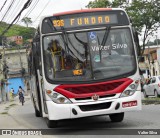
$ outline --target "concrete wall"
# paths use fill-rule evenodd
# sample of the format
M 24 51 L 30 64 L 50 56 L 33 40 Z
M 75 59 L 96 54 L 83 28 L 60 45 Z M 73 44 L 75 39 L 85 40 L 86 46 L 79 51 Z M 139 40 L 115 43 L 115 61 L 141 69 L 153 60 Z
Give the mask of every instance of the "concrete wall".
M 16 93 L 18 91 L 17 87 L 19 87 L 21 85 L 25 89 L 24 85 L 24 81 L 21 76 L 23 75 L 19 74 L 17 75 L 13 73 L 15 72 L 22 69 L 22 67 L 25 68 L 26 73 L 28 70 L 28 66 L 26 53 L 26 49 L 18 50 L 12 50 L 6 51 L 6 48 L 4 52 L 3 49 L 0 49 L 0 52 L 4 55 L 6 55 L 2 57 L 4 58 L 0 60 L 1 65 L 0 63 L 0 70 L 3 70 L 3 66 L 2 64 L 4 64 L 4 61 L 5 59 L 6 63 L 9 68 L 9 72 L 11 72 L 15 75 L 8 75 L 8 79 L 9 85 L 7 85 L 2 89 L 1 85 L 0 88 L 0 101 L 5 101 L 7 100 L 6 96 L 5 96 L 8 91 L 13 87 L 15 90 Z M 3 73 L 4 72 L 0 73 L 0 81 L 3 78 L 4 79 Z M 17 76 L 20 78 L 16 78 Z M 13 76 L 14 78 L 12 78 Z
M 8 78 L 9 86 L 8 84 L 7 88 L 9 91 L 9 93 L 12 87 L 14 90 L 14 94 L 17 94 L 19 86 L 21 86 L 24 90 L 24 79 L 22 78 L 10 78 L 9 80 Z

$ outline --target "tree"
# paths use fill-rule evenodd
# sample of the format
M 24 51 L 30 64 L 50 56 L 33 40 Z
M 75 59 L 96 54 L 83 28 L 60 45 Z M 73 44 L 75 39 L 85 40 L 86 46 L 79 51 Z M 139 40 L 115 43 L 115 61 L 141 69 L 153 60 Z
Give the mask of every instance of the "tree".
M 110 7 L 111 6 L 111 2 L 108 0 L 97 0 L 93 1 L 90 1 L 88 5 L 85 7 L 90 8 L 99 8 Z
M 25 28 L 27 27 L 24 28 L 20 30 L 19 29 L 19 34 L 21 37 L 22 35 L 25 42 L 28 38 L 29 39 L 33 38 L 33 37 L 35 33 L 35 29 L 31 27 Z
M 88 5 L 85 7 L 90 8 L 99 8 L 114 7 L 119 7 L 123 8 L 127 6 L 129 2 L 128 2 L 125 0 L 113 0 L 112 2 L 109 0 L 96 0 L 94 1 L 90 1 Z
M 21 21 L 25 23 L 28 28 L 29 23 L 30 24 L 32 24 L 32 21 L 30 17 L 24 17 Z
M 0 45 L 2 45 L 2 36 L 0 36 Z
M 148 37 L 152 35 L 160 26 L 160 17 L 159 19 L 160 13 L 160 3 L 158 3 L 158 0 L 153 0 L 149 1 L 143 0 L 134 0 L 131 5 L 130 7 L 126 8 L 127 11 L 130 17 L 132 18 L 133 24 L 138 32 L 138 33 L 142 35 L 143 41 L 142 45 L 143 47 L 142 54 L 144 50 L 145 49 L 145 45 L 148 41 Z
M 89 3 L 86 7 L 90 8 L 107 7 L 119 7 L 124 8 L 127 12 L 132 21 L 133 26 L 134 26 L 138 33 L 138 34 L 142 36 L 143 40 L 142 46 L 142 50 L 141 54 L 143 54 L 145 47 L 146 44 L 149 36 L 153 35 L 153 34 L 160 26 L 160 4 L 159 0 L 132 0 L 130 3 L 129 0 L 114 0 L 110 3 L 109 4 L 109 0 L 94 0 L 96 1 L 89 2 Z

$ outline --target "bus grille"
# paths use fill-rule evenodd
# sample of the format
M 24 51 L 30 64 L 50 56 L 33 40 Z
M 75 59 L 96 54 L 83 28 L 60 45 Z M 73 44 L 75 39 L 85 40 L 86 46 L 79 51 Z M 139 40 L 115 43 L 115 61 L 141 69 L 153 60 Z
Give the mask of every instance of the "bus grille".
M 89 86 L 81 86 L 73 87 L 65 88 L 65 90 L 69 91 L 76 94 L 80 94 L 84 93 L 82 94 L 89 93 L 93 93 L 100 92 L 109 91 L 113 90 L 122 84 L 123 84 L 122 80 L 121 82 L 118 82 L 107 84 L 91 85 Z
M 86 97 L 82 98 L 76 98 L 74 99 L 78 101 L 83 100 L 91 100 L 93 98 L 91 97 Z M 113 97 L 117 94 L 110 94 L 112 95 L 107 95 L 99 96 L 99 98 L 108 98 Z
M 123 78 L 123 79 L 100 82 L 95 83 L 83 84 L 62 84 L 54 88 L 54 91 L 58 92 L 62 94 L 68 98 L 72 98 L 82 100 L 78 98 L 84 98 L 83 100 L 91 99 L 88 97 L 91 97 L 96 94 L 97 96 L 98 94 L 99 98 L 113 97 L 114 95 L 115 94 L 123 92 L 129 84 L 130 85 L 133 81 L 133 80 L 129 78 Z
M 99 110 L 106 109 L 110 108 L 112 102 L 108 102 L 106 103 L 95 104 L 87 105 L 79 105 L 79 108 L 82 109 L 80 110 L 85 112 L 86 111 L 90 111 Z

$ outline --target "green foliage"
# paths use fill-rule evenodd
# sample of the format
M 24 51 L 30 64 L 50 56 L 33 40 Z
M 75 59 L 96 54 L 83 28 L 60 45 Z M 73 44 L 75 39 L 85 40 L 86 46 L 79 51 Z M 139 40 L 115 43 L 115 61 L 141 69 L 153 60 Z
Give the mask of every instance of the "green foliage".
M 31 39 L 33 36 L 35 32 L 35 29 L 34 29 L 30 27 L 26 28 L 25 26 L 20 32 L 19 30 L 19 35 L 23 36 L 23 38 L 24 40 Z
M 110 0 L 97 0 L 93 1 L 90 1 L 88 5 L 85 7 L 90 8 L 101 8 L 112 7 L 116 8 L 117 7 L 121 7 L 122 8 L 126 6 L 126 3 L 128 6 L 128 2 L 127 4 L 126 0 L 115 0 L 111 2 Z
M 6 37 L 15 36 L 22 36 L 25 43 L 25 40 L 26 42 L 28 38 L 29 39 L 33 38 L 34 34 L 36 29 L 32 27 L 26 27 L 18 25 L 13 25 L 8 31 L 5 35 Z M 6 27 L 9 25 L 4 22 L 0 22 L 0 34 L 2 34 L 2 32 L 6 29 L 4 28 L 8 28 Z M 1 41 L 1 37 L 0 39 Z
M 97 0 L 93 1 L 90 1 L 88 5 L 85 7 L 90 8 L 101 8 L 110 7 L 111 5 L 110 1 L 108 0 Z

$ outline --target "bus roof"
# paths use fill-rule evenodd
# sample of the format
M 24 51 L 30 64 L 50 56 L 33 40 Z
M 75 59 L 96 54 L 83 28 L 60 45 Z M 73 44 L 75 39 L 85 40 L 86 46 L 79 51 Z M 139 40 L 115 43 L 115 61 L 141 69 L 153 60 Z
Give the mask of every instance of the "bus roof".
M 89 12 L 102 11 L 106 11 L 119 10 L 124 10 L 120 8 L 93 8 L 91 9 L 85 9 L 77 10 L 62 12 L 53 14 L 53 16 L 57 16 L 64 15 L 72 14 L 85 12 Z

